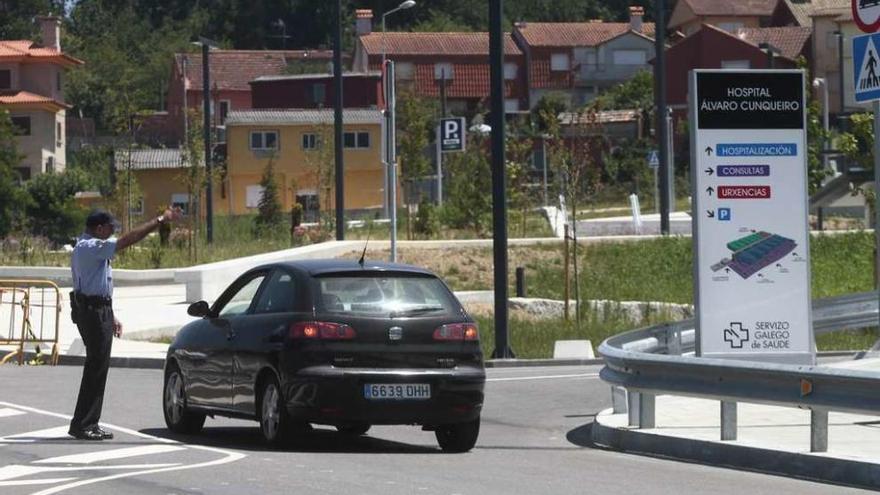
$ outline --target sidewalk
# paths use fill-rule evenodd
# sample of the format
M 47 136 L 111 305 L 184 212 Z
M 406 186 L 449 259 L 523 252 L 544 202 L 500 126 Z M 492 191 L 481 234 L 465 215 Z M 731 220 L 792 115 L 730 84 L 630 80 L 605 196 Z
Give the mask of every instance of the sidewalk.
M 719 465 L 877 489 L 880 485 L 880 417 L 834 412 L 829 412 L 828 451 L 823 453 L 810 453 L 810 410 L 742 403 L 737 406 L 738 433 L 735 441 L 720 441 L 720 403 L 716 400 L 663 395 L 656 398 L 656 428 L 640 429 L 628 426 L 628 416 L 625 412 L 616 414 L 610 409 L 598 414 L 593 429 L 593 439 L 598 444 L 630 452 L 676 458 L 714 465 Z M 828 366 L 880 371 L 880 358 L 834 363 Z

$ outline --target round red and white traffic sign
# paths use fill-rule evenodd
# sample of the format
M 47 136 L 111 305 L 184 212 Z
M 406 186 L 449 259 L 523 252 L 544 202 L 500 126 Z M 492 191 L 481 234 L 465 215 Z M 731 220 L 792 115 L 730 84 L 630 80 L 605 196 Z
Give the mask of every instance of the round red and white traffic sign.
M 854 21 L 861 30 L 866 33 L 874 33 L 880 30 L 880 0 L 852 0 L 852 10 Z

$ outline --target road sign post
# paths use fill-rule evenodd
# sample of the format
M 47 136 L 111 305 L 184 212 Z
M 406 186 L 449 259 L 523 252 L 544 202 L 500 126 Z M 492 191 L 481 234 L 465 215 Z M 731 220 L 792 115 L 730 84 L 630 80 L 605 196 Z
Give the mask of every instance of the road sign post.
M 437 194 L 438 204 L 442 204 L 442 154 L 448 152 L 456 152 L 465 150 L 466 135 L 465 128 L 465 120 L 462 116 L 457 118 L 440 118 L 436 133 L 437 178 Z
M 854 97 L 857 102 L 873 101 L 874 121 L 874 191 L 880 191 L 880 100 L 880 82 L 878 66 L 880 62 L 880 53 L 877 49 L 880 44 L 880 35 L 876 34 L 880 27 L 880 0 L 852 0 L 852 8 L 853 18 L 857 26 L 864 32 L 869 34 L 853 38 L 853 67 Z M 875 208 L 875 274 L 880 272 L 880 208 Z
M 805 364 L 815 363 L 815 353 L 811 317 L 809 247 L 807 211 L 805 105 L 804 72 L 799 70 L 695 70 L 690 77 L 690 111 L 692 154 L 695 160 L 692 170 L 695 223 L 694 242 L 694 267 L 697 326 L 697 352 L 699 356 Z
M 654 211 L 660 214 L 660 194 L 662 194 L 660 188 L 658 171 L 659 165 L 659 150 L 653 149 L 648 153 L 647 161 L 648 167 L 652 169 L 653 173 L 655 198 L 654 199 Z

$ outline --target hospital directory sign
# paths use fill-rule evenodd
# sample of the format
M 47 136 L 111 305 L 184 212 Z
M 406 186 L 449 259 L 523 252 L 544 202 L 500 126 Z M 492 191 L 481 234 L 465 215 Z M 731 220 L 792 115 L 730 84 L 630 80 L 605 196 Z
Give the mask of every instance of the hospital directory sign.
M 693 196 L 695 305 L 697 312 L 697 356 L 814 365 L 815 355 L 811 316 L 809 248 L 806 179 L 807 175 L 804 74 L 801 70 L 695 70 L 690 72 L 690 116 Z

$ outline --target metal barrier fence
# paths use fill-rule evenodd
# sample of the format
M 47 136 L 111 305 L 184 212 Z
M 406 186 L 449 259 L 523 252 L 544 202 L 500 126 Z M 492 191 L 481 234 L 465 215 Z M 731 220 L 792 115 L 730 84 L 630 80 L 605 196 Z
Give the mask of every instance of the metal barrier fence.
M 598 348 L 606 362 L 600 373 L 601 378 L 617 387 L 625 387 L 625 395 L 617 388 L 612 394 L 615 412 L 628 412 L 630 427 L 655 428 L 655 398 L 658 393 L 720 400 L 721 440 L 735 440 L 737 433 L 736 406 L 737 401 L 809 409 L 811 413 L 811 452 L 827 452 L 828 411 L 836 411 L 880 415 L 880 373 L 815 366 L 774 364 L 722 359 L 700 358 L 681 355 L 695 350 L 694 319 L 627 332 L 607 339 Z M 813 306 L 814 333 L 818 335 L 843 330 L 878 326 L 878 292 L 868 292 L 814 301 Z
M 26 344 L 36 344 L 37 360 L 41 355 L 40 344 L 52 344 L 52 349 L 48 363 L 54 365 L 58 364 L 59 354 L 58 339 L 62 305 L 62 299 L 59 287 L 53 282 L 46 280 L 0 280 L 0 345 L 15 345 L 17 349 L 0 360 L 0 364 L 6 363 L 17 356 L 19 365 L 24 364 Z

